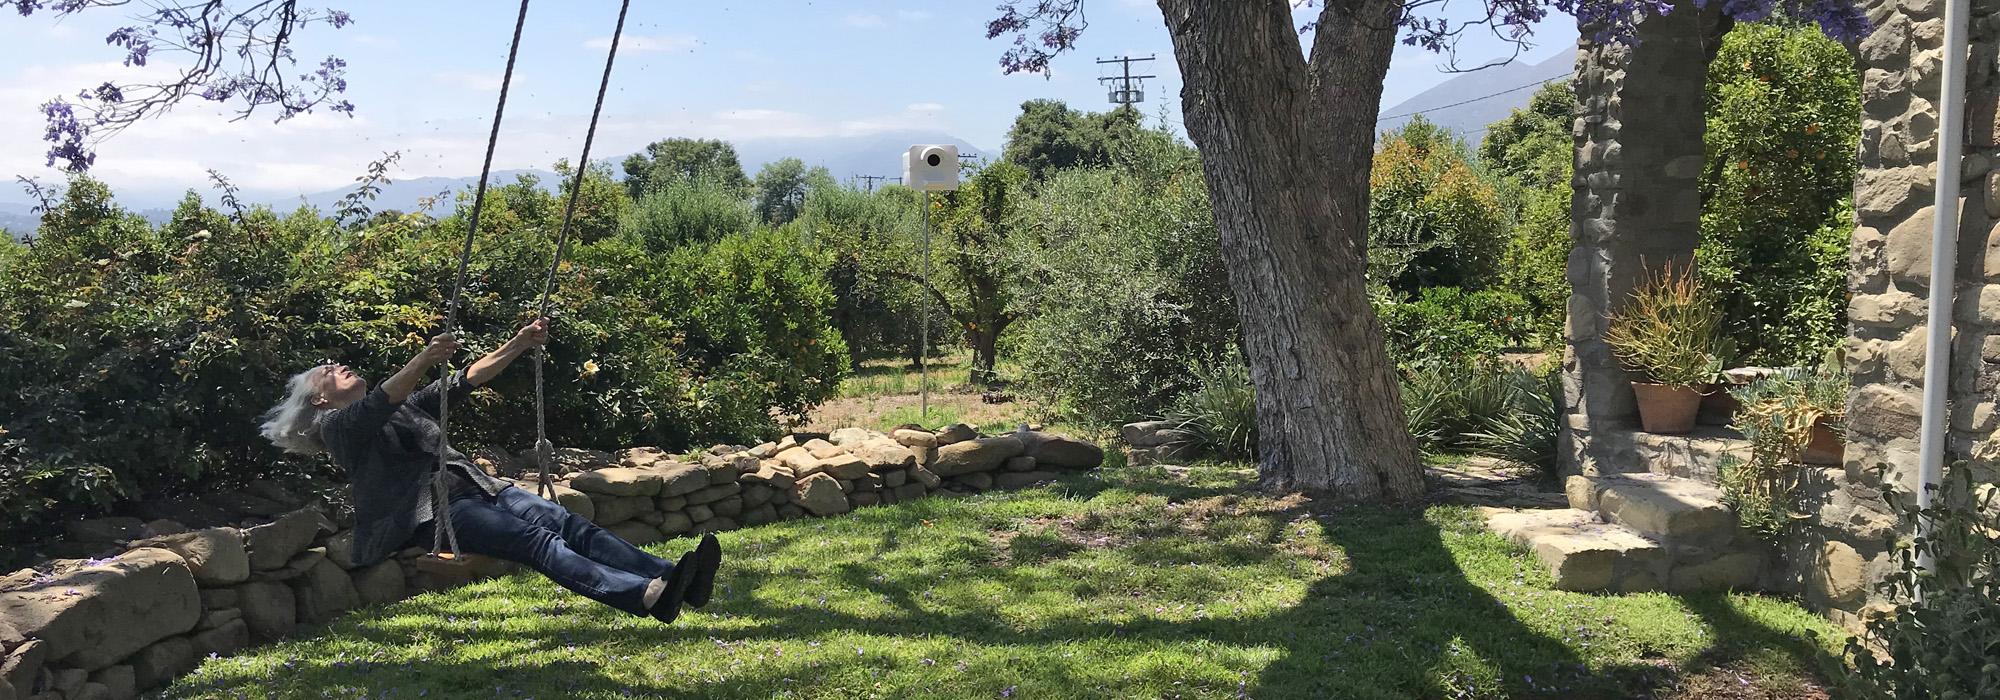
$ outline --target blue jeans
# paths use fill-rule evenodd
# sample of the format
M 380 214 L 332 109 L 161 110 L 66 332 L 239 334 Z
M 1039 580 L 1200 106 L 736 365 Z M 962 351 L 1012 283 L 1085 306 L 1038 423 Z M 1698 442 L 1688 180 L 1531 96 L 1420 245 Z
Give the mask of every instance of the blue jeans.
M 670 574 L 675 564 L 646 552 L 564 508 L 521 488 L 507 488 L 493 498 L 477 493 L 451 500 L 449 508 L 461 551 L 520 563 L 537 571 L 571 591 L 634 615 L 649 615 L 642 598 L 650 580 Z M 428 548 L 432 539 L 431 525 L 421 526 L 413 540 Z

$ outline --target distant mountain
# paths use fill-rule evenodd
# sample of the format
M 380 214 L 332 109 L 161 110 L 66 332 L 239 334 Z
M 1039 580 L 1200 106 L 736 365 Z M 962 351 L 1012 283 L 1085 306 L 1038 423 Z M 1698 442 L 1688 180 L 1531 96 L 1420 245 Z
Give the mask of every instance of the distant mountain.
M 1488 125 L 1506 117 L 1515 109 L 1525 107 L 1543 84 L 1557 80 L 1568 80 L 1573 73 L 1575 58 L 1572 52 L 1559 52 L 1538 63 L 1516 62 L 1459 75 L 1400 103 L 1383 109 L 1376 128 L 1383 131 L 1399 127 L 1408 122 L 1414 113 L 1421 113 L 1425 119 L 1459 135 L 1475 146 L 1482 137 Z

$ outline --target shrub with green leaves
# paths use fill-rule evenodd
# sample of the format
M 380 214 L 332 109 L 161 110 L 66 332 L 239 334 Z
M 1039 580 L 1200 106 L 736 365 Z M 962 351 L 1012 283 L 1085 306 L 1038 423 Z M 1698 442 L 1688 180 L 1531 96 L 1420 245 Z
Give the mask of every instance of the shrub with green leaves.
M 1407 373 L 1430 367 L 1460 367 L 1494 362 L 1503 350 L 1529 342 L 1533 338 L 1535 317 L 1531 306 L 1519 296 L 1504 290 L 1467 291 L 1449 287 L 1424 288 L 1415 300 L 1399 302 L 1378 286 L 1374 303 L 1392 360 Z
M 1961 461 L 1944 477 L 1929 508 L 1917 509 L 1914 499 L 1885 479 L 1884 500 L 1897 510 L 1904 532 L 1917 532 L 1921 524 L 1930 536 L 1900 541 L 1894 551 L 1895 571 L 1881 580 L 1880 594 L 1894 605 L 1882 614 L 1866 616 L 1864 634 L 1847 639 L 1847 654 L 1855 670 L 1850 686 L 1857 696 L 1918 700 L 1968 700 L 2000 696 L 2000 514 L 2000 487 L 1974 482 L 1971 466 Z M 1923 557 L 1930 558 L 1930 567 L 1921 566 Z M 1878 658 L 1877 651 L 1887 653 L 1887 660 Z
M 1612 314 L 1603 339 L 1624 366 L 1654 384 L 1698 388 L 1715 381 L 1732 352 L 1730 341 L 1718 333 L 1723 318 L 1710 293 L 1690 269 L 1668 265 L 1647 276 L 1633 291 L 1625 304 Z
M 1558 442 L 1562 419 L 1562 380 L 1560 372 L 1551 370 L 1538 373 L 1524 368 L 1510 367 L 1504 370 L 1505 404 L 1496 412 L 1472 417 L 1476 428 L 1463 434 L 1467 447 L 1474 453 L 1497 458 L 1513 464 L 1537 468 L 1546 478 L 1555 479 L 1559 470 Z
M 324 360 L 341 361 L 379 382 L 415 354 L 442 319 L 469 211 L 434 220 L 426 213 L 378 216 L 365 228 L 344 231 L 310 210 L 281 217 L 261 208 L 226 217 L 190 196 L 159 229 L 117 207 L 102 184 L 80 177 L 45 219 L 34 245 L 0 244 L 0 396 L 0 427 L 8 432 L 0 517 L 0 540 L 44 533 L 66 519 L 130 498 L 155 498 L 275 476 L 335 477 L 323 460 L 287 460 L 257 435 L 258 416 L 279 398 L 284 378 Z M 732 234 L 712 243 L 654 248 L 636 232 L 576 244 L 558 274 L 547 368 L 551 438 L 559 444 L 595 448 L 751 439 L 776 431 L 769 409 L 799 410 L 832 395 L 846 366 L 844 345 L 825 320 L 830 301 L 823 256 L 805 253 L 781 233 Z M 553 251 L 554 227 L 546 225 L 547 193 L 535 188 L 490 189 L 472 258 L 460 321 L 470 357 L 497 346 L 532 316 Z M 521 449 L 533 439 L 532 377 L 525 364 L 479 391 L 453 425 L 453 441 Z
M 1194 389 L 1175 399 L 1166 416 L 1177 428 L 1194 436 L 1194 443 L 1213 456 L 1240 459 L 1256 459 L 1258 438 L 1255 393 L 1247 366 L 1239 353 L 1233 353 L 1212 361 L 1194 363 L 1188 370 L 1194 381 Z
M 1034 239 L 1026 269 L 1030 280 L 1016 300 L 1029 315 L 1018 325 L 1015 345 L 1028 389 L 1042 396 L 1060 416 L 1086 424 L 1110 425 L 1163 414 L 1176 398 L 1199 387 L 1188 369 L 1191 363 L 1227 355 L 1238 344 L 1237 319 L 1199 166 L 1185 145 L 1152 152 L 1143 165 L 1117 170 L 1069 170 L 1055 175 L 1025 208 L 1034 212 Z
M 1726 503 L 1736 510 L 1742 527 L 1770 539 L 1782 535 L 1794 521 L 1797 508 L 1795 493 L 1799 485 L 1802 453 L 1811 440 L 1815 426 L 1823 421 L 1836 432 L 1840 430 L 1852 381 L 1836 357 L 1830 357 L 1817 368 L 1789 368 L 1730 391 L 1740 405 L 1732 423 L 1753 444 L 1749 460 L 1726 454 L 1719 464 L 1719 483 Z
M 1853 218 L 1849 202 L 1857 169 L 1860 99 L 1859 75 L 1848 50 L 1809 25 L 1781 22 L 1736 25 L 1709 64 L 1706 146 L 1699 270 L 1724 312 L 1723 332 L 1740 340 L 1748 362 L 1780 366 L 1809 364 L 1846 335 L 1847 273 Z
M 1368 255 L 1370 279 L 1406 294 L 1428 287 L 1480 287 L 1496 273 L 1506 239 L 1506 216 L 1491 180 L 1476 170 L 1470 149 L 1455 137 L 1419 116 L 1403 127 L 1385 134 L 1374 158 L 1370 179 Z

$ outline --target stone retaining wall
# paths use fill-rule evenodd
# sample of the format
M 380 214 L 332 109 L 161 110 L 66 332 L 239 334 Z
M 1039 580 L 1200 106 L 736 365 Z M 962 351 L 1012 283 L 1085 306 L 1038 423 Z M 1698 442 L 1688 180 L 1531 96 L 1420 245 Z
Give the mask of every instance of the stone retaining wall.
M 352 560 L 350 526 L 318 507 L 299 507 L 254 525 L 162 533 L 180 527 L 166 520 L 108 519 L 77 524 L 72 535 L 144 534 L 97 558 L 60 560 L 0 577 L 0 700 L 121 700 L 166 683 L 211 655 L 230 655 L 254 643 L 281 640 L 302 625 L 317 625 L 350 611 L 507 572 L 514 565 L 474 559 L 477 565 L 438 573 L 417 565 L 423 549 L 409 549 L 386 561 L 361 566 Z M 984 438 L 965 425 L 952 425 L 934 433 L 911 426 L 886 434 L 847 428 L 825 436 L 800 434 L 755 447 L 717 446 L 691 463 L 652 448 L 635 448 L 612 455 L 565 449 L 556 461 L 569 467 L 557 483 L 555 502 L 636 543 L 810 516 L 833 516 L 861 507 L 1027 486 L 1100 465 L 1104 453 L 1091 443 L 1029 430 Z M 299 499 L 267 485 L 254 496 L 261 508 Z M 517 480 L 519 487 L 534 492 L 534 474 Z M 496 472 L 504 456 L 479 459 Z

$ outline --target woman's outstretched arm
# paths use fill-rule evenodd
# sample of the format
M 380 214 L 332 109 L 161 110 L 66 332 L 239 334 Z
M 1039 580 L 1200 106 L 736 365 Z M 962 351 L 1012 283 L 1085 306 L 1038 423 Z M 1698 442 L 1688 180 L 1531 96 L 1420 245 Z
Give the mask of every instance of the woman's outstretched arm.
M 471 365 L 466 371 L 466 381 L 475 386 L 483 386 L 497 376 L 522 354 L 545 344 L 548 337 L 548 319 L 542 318 L 522 327 L 511 340 Z

